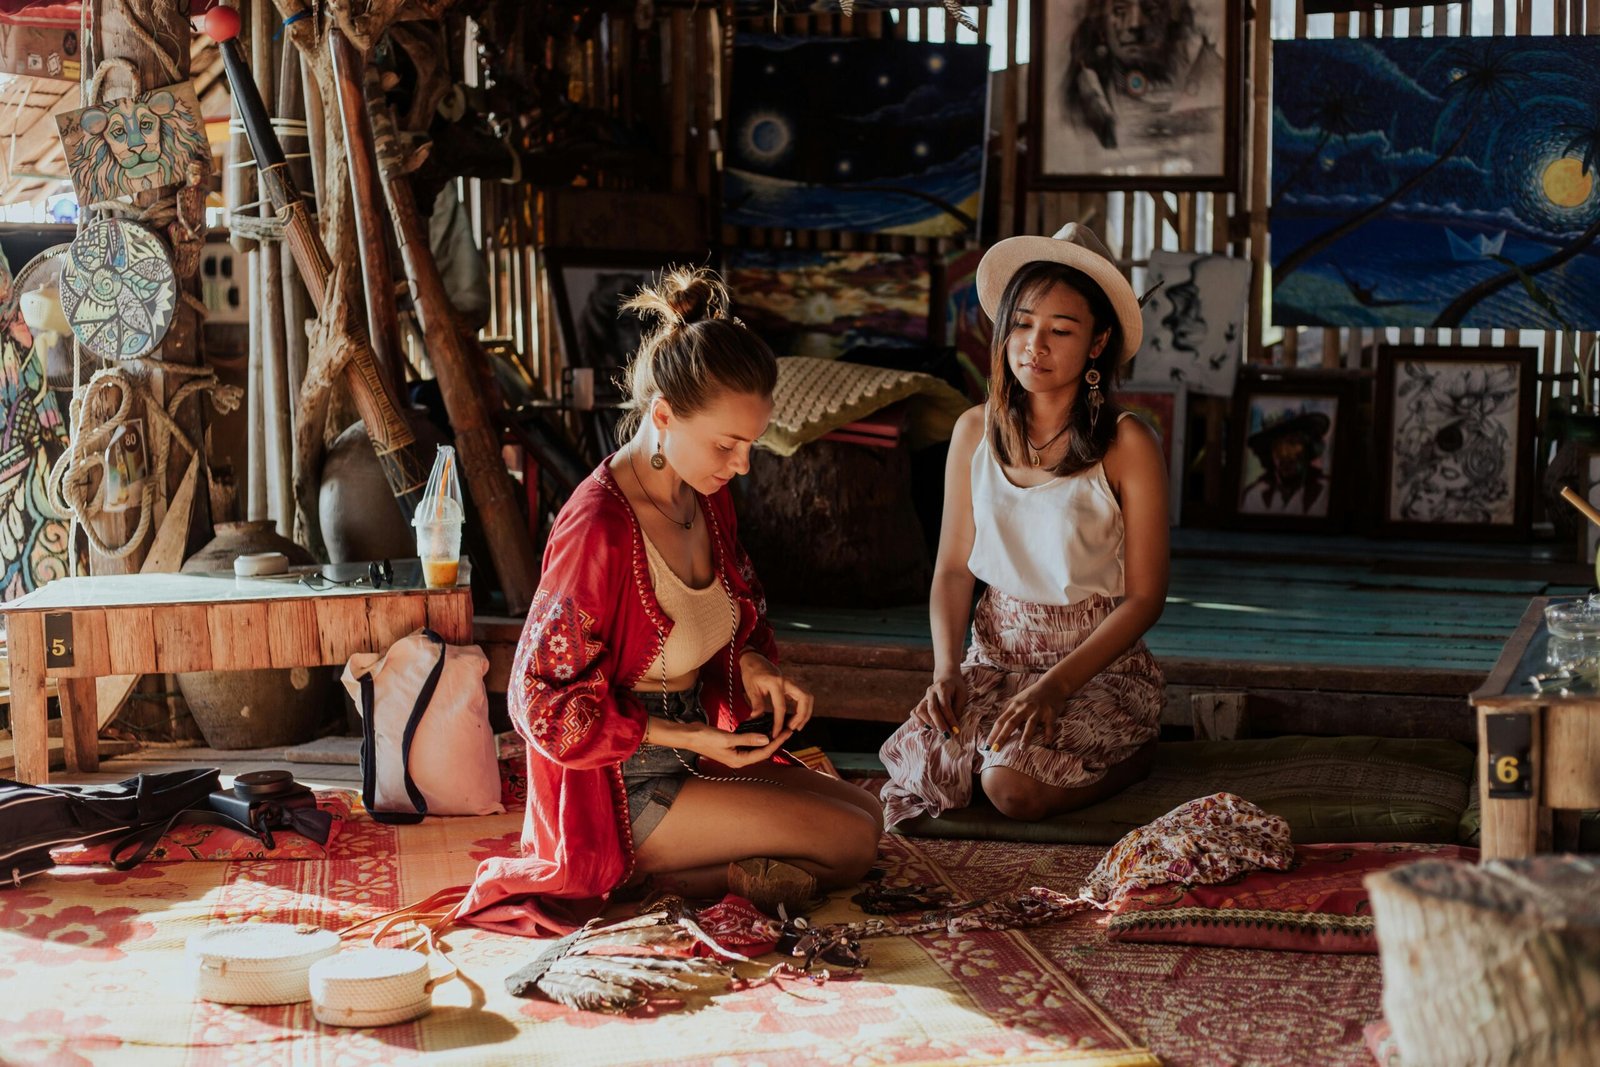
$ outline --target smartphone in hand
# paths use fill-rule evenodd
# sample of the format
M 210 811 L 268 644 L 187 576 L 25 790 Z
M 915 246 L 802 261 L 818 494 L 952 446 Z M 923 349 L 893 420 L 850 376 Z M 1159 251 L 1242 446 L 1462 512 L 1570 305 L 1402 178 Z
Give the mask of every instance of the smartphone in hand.
M 758 734 L 771 738 L 774 725 L 774 716 L 769 712 L 752 717 L 737 725 L 733 732 L 742 734 L 747 733 Z

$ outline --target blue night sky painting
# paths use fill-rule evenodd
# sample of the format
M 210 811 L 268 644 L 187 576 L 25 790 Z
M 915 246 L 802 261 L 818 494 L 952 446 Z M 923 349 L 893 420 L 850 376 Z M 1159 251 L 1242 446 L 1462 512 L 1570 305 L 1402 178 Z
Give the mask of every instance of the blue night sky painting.
M 1276 323 L 1309 325 L 1571 329 L 1600 329 L 1600 180 L 1600 38 L 1453 38 L 1279 41 L 1274 44 L 1271 247 Z
M 988 88 L 988 48 L 978 45 L 932 44 L 862 38 L 800 38 L 741 34 L 735 41 L 723 195 L 725 223 L 738 226 L 892 233 L 925 237 L 972 233 L 981 197 Z

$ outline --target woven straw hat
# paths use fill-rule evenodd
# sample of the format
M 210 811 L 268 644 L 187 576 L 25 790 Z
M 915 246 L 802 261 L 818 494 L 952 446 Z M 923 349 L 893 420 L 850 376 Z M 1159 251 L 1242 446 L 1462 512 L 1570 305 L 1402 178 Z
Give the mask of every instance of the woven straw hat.
M 1012 237 L 994 244 L 980 260 L 976 279 L 980 303 L 990 318 L 994 319 L 1006 286 L 1019 269 L 1035 261 L 1055 262 L 1078 269 L 1095 281 L 1105 293 L 1122 328 L 1122 349 L 1117 362 L 1124 362 L 1136 353 L 1142 341 L 1142 317 L 1139 303 L 1131 287 L 1113 262 L 1110 253 L 1094 233 L 1085 226 L 1074 222 L 1065 224 L 1053 237 L 1031 236 Z

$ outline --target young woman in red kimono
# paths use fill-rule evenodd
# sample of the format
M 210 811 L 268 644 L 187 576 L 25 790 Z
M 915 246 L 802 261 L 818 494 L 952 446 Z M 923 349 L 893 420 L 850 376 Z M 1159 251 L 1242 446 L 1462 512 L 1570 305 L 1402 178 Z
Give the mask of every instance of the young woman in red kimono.
M 557 518 L 546 551 L 541 582 L 516 652 L 508 698 L 514 724 L 528 743 L 528 801 L 520 856 L 485 860 L 457 918 L 476 925 L 537 936 L 565 933 L 597 913 L 616 888 L 648 876 L 658 886 L 692 897 L 718 896 L 741 876 L 729 864 L 754 857 L 781 860 L 809 874 L 821 890 L 854 884 L 875 861 L 882 813 L 871 794 L 805 768 L 773 762 L 781 745 L 811 717 L 812 696 L 781 673 L 760 587 L 738 539 L 728 483 L 748 470 L 751 449 L 770 419 L 778 365 L 765 343 L 727 311 L 727 290 L 710 272 L 677 269 L 626 306 L 660 324 L 647 336 L 628 373 L 636 431 L 574 494 Z M 774 714 L 770 731 L 735 733 L 754 708 Z

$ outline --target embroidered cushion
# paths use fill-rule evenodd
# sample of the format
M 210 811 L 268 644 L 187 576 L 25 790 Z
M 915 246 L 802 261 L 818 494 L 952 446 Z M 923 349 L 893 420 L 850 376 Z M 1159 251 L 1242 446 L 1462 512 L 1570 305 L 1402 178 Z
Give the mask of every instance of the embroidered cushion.
M 1476 861 L 1478 851 L 1451 845 L 1401 844 L 1297 845 L 1292 863 L 1286 870 L 1255 870 L 1207 885 L 1177 883 L 1140 889 L 1127 895 L 1106 926 L 1111 940 L 1178 943 L 1279 950 L 1375 954 L 1378 950 L 1368 895 L 1362 883 L 1366 874 L 1428 858 Z

